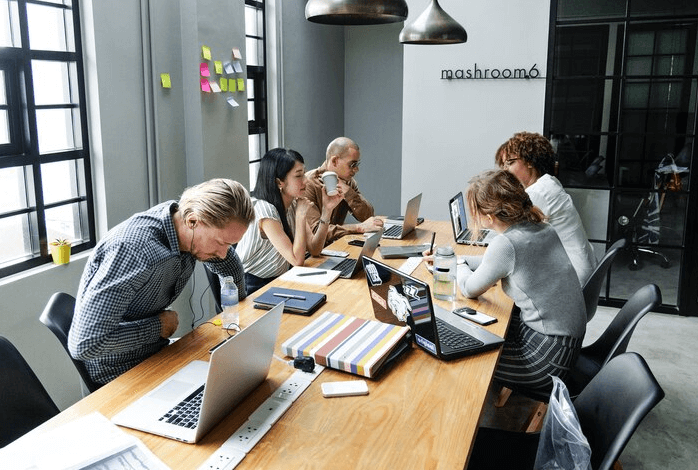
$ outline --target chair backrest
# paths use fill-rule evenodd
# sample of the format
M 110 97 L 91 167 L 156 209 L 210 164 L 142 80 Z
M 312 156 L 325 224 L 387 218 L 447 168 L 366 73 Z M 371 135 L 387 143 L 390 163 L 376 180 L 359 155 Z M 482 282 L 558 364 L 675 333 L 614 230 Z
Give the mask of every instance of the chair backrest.
M 0 336 L 0 448 L 5 446 L 59 413 L 59 410 L 33 371 L 19 352 L 9 340 Z
M 73 318 L 75 303 L 75 298 L 68 294 L 61 292 L 57 292 L 52 295 L 40 316 L 40 321 L 52 331 L 59 341 L 77 369 L 85 385 L 90 392 L 97 390 L 101 385 L 94 382 L 91 378 L 84 363 L 82 361 L 74 359 L 70 354 L 68 347 L 68 336 Z
M 210 288 L 213 295 L 216 306 L 216 313 L 220 313 L 222 312 L 220 292 L 220 279 L 218 275 L 209 270 L 207 266 L 204 263 L 204 268 L 208 279 Z
M 615 257 L 625 246 L 627 242 L 625 238 L 621 238 L 612 244 L 597 265 L 595 269 L 585 283 L 582 289 L 584 298 L 587 315 L 587 323 L 593 318 L 596 312 L 601 289 L 611 265 Z
M 637 290 L 625 303 L 602 334 L 591 344 L 583 349 L 583 354 L 591 358 L 602 367 L 617 355 L 625 352 L 635 328 L 642 317 L 661 304 L 661 293 L 659 287 L 653 284 L 648 284 Z
M 589 383 L 575 400 L 574 405 L 584 434 L 589 442 L 592 451 L 591 463 L 593 470 L 610 470 L 642 420 L 653 407 L 662 400 L 665 394 L 642 357 L 636 353 L 624 353 L 609 361 Z

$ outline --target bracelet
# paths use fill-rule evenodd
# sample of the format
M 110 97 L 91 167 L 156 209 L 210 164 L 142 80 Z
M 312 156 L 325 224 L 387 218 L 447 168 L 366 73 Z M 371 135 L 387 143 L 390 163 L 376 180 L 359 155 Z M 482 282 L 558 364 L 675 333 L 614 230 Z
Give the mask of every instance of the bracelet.
M 329 223 L 329 222 L 324 220 L 320 218 L 319 220 L 319 224 L 324 224 L 328 225 Z

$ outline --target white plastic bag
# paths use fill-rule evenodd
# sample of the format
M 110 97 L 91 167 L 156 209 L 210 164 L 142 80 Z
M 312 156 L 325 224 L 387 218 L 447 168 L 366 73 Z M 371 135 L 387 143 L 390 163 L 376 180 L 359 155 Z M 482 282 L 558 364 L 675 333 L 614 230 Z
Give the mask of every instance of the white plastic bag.
M 586 438 L 582 432 L 576 412 L 572 404 L 567 388 L 559 378 L 553 377 L 553 388 L 540 436 L 534 470 L 549 470 L 553 469 L 576 470 L 591 470 L 590 458 L 591 454 L 591 449 Z

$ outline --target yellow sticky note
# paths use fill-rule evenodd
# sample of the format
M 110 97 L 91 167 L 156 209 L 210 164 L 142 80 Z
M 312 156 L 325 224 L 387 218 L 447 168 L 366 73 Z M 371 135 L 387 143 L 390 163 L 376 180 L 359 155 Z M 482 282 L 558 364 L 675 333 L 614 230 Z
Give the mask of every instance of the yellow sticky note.
M 240 78 L 238 78 L 237 81 L 237 87 L 238 91 L 244 91 L 245 89 L 244 79 Z
M 162 87 L 165 88 L 171 88 L 171 81 L 170 74 L 168 73 L 162 73 L 161 75 L 160 73 Z
M 220 87 L 222 91 L 227 91 L 228 87 L 228 79 L 224 78 L 221 78 L 220 81 Z
M 202 57 L 207 60 L 211 60 L 211 51 L 209 47 L 205 45 L 202 45 Z
M 236 92 L 236 80 L 232 78 L 228 80 L 229 91 L 232 92 Z
M 223 72 L 223 66 L 221 61 L 214 61 L 214 66 L 216 75 L 217 74 L 222 74 Z

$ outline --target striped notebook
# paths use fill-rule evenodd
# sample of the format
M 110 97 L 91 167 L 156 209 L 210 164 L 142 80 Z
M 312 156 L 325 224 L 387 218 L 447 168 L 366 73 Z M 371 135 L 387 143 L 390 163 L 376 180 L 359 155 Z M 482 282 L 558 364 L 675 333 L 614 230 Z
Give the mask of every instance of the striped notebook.
M 373 320 L 367 320 L 327 311 L 282 344 L 281 349 L 287 356 L 296 357 L 300 355 L 313 357 L 317 364 L 370 378 L 374 377 L 396 348 L 410 344 L 404 341 L 409 330 L 408 326 L 397 326 Z

